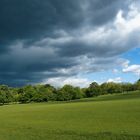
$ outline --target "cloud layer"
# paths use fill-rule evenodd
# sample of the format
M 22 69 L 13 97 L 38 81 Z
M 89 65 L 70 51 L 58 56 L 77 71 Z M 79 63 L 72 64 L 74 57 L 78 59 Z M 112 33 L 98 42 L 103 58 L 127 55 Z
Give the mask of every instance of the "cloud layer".
M 126 73 L 131 72 L 137 75 L 140 75 L 140 65 L 131 65 L 123 69 L 123 72 Z
M 50 82 L 54 80 L 64 79 L 64 84 L 68 81 L 73 81 L 79 83 L 79 79 L 75 80 L 71 78 L 83 73 L 91 73 L 108 70 L 119 65 L 122 65 L 127 62 L 125 59 L 120 58 L 120 55 L 135 47 L 138 47 L 140 43 L 140 12 L 138 6 L 133 1 L 129 0 L 124 1 L 120 0 L 115 1 L 113 0 L 73 0 L 69 1 L 63 0 L 42 0 L 41 2 L 37 0 L 20 0 L 14 0 L 12 1 L 0 1 L 0 16 L 1 20 L 0 25 L 0 77 L 0 82 L 11 85 L 22 85 L 30 83 L 40 83 L 44 81 Z M 81 78 L 81 81 L 87 80 Z

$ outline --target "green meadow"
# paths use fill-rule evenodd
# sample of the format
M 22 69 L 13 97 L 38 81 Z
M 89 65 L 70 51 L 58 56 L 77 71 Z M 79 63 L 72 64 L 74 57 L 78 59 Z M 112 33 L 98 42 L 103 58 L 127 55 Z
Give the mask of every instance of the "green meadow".
M 0 106 L 0 140 L 140 140 L 140 92 L 132 92 L 134 93 L 122 94 L 118 94 L 102 96 L 86 99 L 78 100 L 74 102 L 39 103 L 27 104 L 22 104 L 8 105 Z

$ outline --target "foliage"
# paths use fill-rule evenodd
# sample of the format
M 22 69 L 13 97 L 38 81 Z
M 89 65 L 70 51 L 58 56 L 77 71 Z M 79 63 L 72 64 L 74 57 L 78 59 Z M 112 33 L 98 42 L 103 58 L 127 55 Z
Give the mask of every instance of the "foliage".
M 90 84 L 88 88 L 84 88 L 82 89 L 78 87 L 75 87 L 71 85 L 65 85 L 61 88 L 56 88 L 48 84 L 44 85 L 37 85 L 31 86 L 33 85 L 27 85 L 23 87 L 16 88 L 12 88 L 5 85 L 0 85 L 0 104 L 3 104 L 13 102 L 27 103 L 34 102 L 39 102 L 58 101 L 67 101 L 79 99 L 87 97 L 91 97 L 108 94 L 118 93 L 122 93 L 131 91 L 140 90 L 140 78 L 136 83 L 132 84 L 133 83 L 115 83 L 111 82 L 103 83 L 100 85 L 98 83 L 94 82 Z

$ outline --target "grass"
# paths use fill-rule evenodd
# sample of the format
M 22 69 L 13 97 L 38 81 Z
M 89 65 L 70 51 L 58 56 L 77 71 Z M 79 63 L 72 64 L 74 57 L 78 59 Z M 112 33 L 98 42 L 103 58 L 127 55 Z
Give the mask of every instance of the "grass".
M 102 96 L 95 98 L 78 100 L 78 101 L 70 103 L 42 103 L 38 104 L 10 105 L 0 106 L 0 140 L 140 140 L 140 93 L 138 92 L 127 94 L 121 94 Z

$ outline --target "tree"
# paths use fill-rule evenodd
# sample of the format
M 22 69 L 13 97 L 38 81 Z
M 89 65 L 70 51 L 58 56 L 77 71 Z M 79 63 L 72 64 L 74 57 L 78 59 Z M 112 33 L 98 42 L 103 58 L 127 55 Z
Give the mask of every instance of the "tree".
M 134 91 L 135 89 L 135 84 L 127 83 L 122 83 L 122 90 L 123 92 Z
M 6 94 L 2 91 L 0 91 L 0 104 L 2 104 L 7 103 L 7 99 Z
M 23 88 L 19 88 L 18 91 L 19 95 L 18 99 L 19 97 L 19 102 L 24 103 L 31 102 L 33 98 L 36 94 L 36 90 L 33 86 L 29 85 L 25 86 Z
M 65 85 L 60 89 L 58 91 L 57 96 L 57 100 L 60 101 L 65 101 L 79 99 L 83 97 L 83 95 L 82 90 L 78 87 L 74 87 L 70 85 Z
M 5 104 L 3 103 L 8 103 L 12 101 L 12 96 L 8 87 L 9 86 L 3 85 L 1 85 L 0 88 L 0 103 Z
M 97 84 L 99 83 L 94 82 L 93 83 L 92 82 L 88 88 L 87 88 L 86 92 L 86 96 L 89 97 L 97 96 L 101 94 L 101 90 L 99 85 Z
M 64 101 L 72 100 L 73 88 L 71 85 L 64 85 L 59 91 L 58 89 L 57 100 Z
M 136 90 L 140 90 L 140 78 L 135 84 Z

